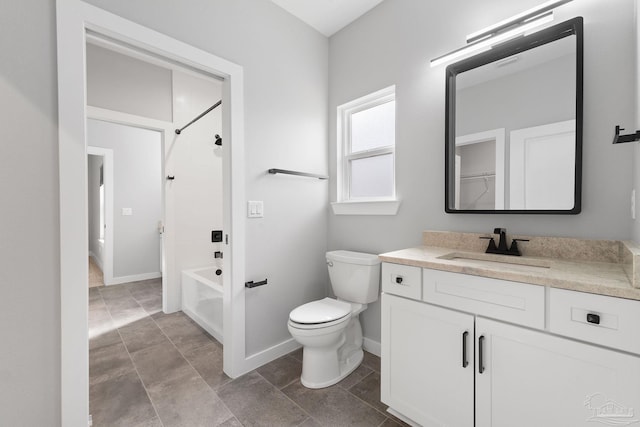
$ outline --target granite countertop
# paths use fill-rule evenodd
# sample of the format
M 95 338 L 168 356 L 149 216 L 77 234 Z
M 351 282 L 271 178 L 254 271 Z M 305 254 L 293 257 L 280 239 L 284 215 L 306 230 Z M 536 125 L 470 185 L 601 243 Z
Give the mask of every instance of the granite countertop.
M 640 250 L 631 242 L 572 239 L 560 238 L 544 238 L 532 236 L 516 236 L 520 238 L 529 238 L 532 243 L 527 250 L 524 243 L 522 247 L 523 256 L 519 257 L 503 255 L 485 254 L 483 247 L 487 242 L 476 243 L 483 234 L 467 233 L 423 232 L 423 246 L 380 254 L 381 261 L 412 266 L 552 287 L 636 300 L 640 300 L 640 288 L 634 286 L 640 286 L 634 279 L 637 275 L 636 261 L 640 258 Z M 539 256 L 541 251 L 547 252 L 551 256 Z

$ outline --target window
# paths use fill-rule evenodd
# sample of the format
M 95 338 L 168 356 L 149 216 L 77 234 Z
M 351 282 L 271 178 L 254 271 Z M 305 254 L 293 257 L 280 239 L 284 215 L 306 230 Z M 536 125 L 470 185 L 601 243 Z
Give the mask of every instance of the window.
M 395 191 L 395 85 L 337 107 L 338 109 L 338 145 L 337 149 L 338 201 L 332 204 L 335 214 L 396 214 L 398 206 Z

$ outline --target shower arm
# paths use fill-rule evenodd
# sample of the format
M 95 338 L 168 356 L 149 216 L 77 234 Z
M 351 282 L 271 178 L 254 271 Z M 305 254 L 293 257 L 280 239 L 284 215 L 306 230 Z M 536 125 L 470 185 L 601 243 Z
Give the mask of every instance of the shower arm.
M 212 106 L 210 107 L 191 121 L 180 129 L 176 129 L 175 132 L 176 134 L 180 135 L 182 131 L 197 121 L 210 112 L 214 109 L 221 105 L 222 101 L 223 100 L 220 100 Z

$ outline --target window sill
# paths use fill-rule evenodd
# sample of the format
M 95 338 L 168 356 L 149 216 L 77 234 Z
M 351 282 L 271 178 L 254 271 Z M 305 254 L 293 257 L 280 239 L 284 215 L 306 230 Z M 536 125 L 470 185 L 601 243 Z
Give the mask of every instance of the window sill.
M 396 215 L 398 211 L 401 202 L 398 200 L 392 200 L 388 201 L 359 201 L 337 202 L 331 203 L 332 210 L 335 215 Z

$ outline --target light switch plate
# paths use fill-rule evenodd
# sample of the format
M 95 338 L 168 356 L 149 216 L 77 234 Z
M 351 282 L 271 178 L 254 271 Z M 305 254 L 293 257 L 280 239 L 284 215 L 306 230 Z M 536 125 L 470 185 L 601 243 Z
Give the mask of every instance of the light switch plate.
M 248 201 L 247 210 L 248 208 L 247 212 L 248 218 L 260 218 L 264 217 L 264 208 L 263 201 Z
M 122 216 L 132 216 L 133 214 L 132 208 L 122 208 Z

